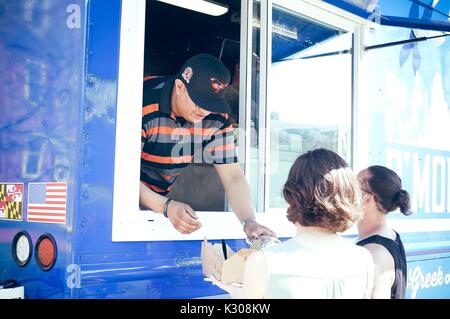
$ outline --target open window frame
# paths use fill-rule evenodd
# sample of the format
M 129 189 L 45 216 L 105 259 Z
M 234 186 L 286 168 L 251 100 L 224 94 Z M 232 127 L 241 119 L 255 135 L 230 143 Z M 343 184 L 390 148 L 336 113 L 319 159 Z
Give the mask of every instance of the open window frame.
M 203 226 L 198 230 L 188 235 L 180 234 L 162 214 L 139 209 L 140 151 L 141 146 L 140 127 L 142 107 L 142 83 L 144 68 L 145 10 L 146 0 L 122 1 L 117 109 L 115 163 L 112 240 L 116 242 L 131 241 L 200 240 L 204 238 L 213 239 L 242 239 L 246 237 L 234 212 L 197 212 Z M 311 19 L 323 22 L 352 33 L 358 38 L 363 20 L 323 2 L 283 0 L 275 3 Z M 252 49 L 247 43 L 252 43 L 252 30 L 253 2 L 241 0 L 241 46 L 240 50 L 241 64 L 240 80 L 241 84 L 239 102 L 246 107 L 240 118 L 241 123 L 245 123 L 246 132 L 250 129 L 250 92 Z M 270 75 L 271 47 L 272 1 L 261 1 L 261 44 L 260 102 L 264 107 L 271 89 L 266 86 Z M 268 209 L 268 180 L 264 180 L 264 184 L 258 186 L 258 190 L 264 190 L 263 200 L 258 203 L 256 217 L 258 221 L 274 230 L 279 237 L 292 237 L 295 233 L 295 227 L 284 217 L 285 209 Z M 248 179 L 250 169 L 249 134 L 240 133 L 239 140 L 246 141 L 239 146 L 239 160 Z M 268 146 L 261 149 L 265 161 L 269 155 Z M 355 77 L 357 73 L 357 59 L 353 59 L 353 72 Z M 355 56 L 359 54 L 360 48 L 355 48 Z M 270 168 L 265 164 L 266 172 Z M 356 94 L 353 86 L 352 95 Z

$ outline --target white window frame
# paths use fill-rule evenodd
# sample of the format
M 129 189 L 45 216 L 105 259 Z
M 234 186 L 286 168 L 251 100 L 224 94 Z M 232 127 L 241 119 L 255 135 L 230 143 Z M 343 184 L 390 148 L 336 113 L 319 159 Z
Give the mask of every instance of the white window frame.
M 239 220 L 233 212 L 196 212 L 203 225 L 200 229 L 188 235 L 179 233 L 172 225 L 169 220 L 158 213 L 139 209 L 138 204 L 139 200 L 140 156 L 129 156 L 133 154 L 140 154 L 141 147 L 140 134 L 141 127 L 135 123 L 141 123 L 142 102 L 145 26 L 145 0 L 128 0 L 122 2 L 119 67 L 115 160 L 112 238 L 114 242 L 127 241 L 153 241 L 176 240 L 200 240 L 204 238 L 213 239 L 237 239 L 246 237 Z M 240 30 L 245 30 L 244 22 Z
M 238 239 L 246 237 L 235 214 L 231 212 L 197 212 L 202 223 L 202 228 L 188 235 L 184 235 L 175 230 L 169 220 L 160 214 L 139 209 L 140 156 L 131 154 L 141 154 L 140 125 L 135 125 L 141 122 L 145 26 L 145 0 L 127 0 L 122 3 L 117 109 L 116 132 L 113 210 L 112 240 L 116 242 L 126 241 L 200 240 L 205 237 L 209 239 Z M 299 12 L 304 16 L 353 33 L 358 36 L 358 26 L 366 23 L 366 21 L 328 4 L 315 0 L 278 0 L 272 2 L 295 12 Z M 258 221 L 274 230 L 279 237 L 291 237 L 295 235 L 295 227 L 283 217 L 285 209 L 268 209 L 268 196 L 265 197 L 265 212 L 257 212 L 256 217 Z M 271 0 L 262 2 L 261 26 L 265 28 L 261 35 L 261 47 L 267 50 L 263 56 L 263 76 L 270 75 L 270 66 L 271 38 Z M 251 28 L 251 16 L 252 6 L 246 0 L 242 0 L 241 35 L 242 41 L 247 41 L 248 32 Z M 241 73 L 242 87 L 245 92 L 246 78 L 250 73 L 246 67 L 251 59 L 251 47 L 243 44 L 241 48 L 241 55 L 246 57 L 241 64 L 245 68 Z M 263 89 L 261 102 L 266 100 L 270 90 Z M 244 146 L 240 159 L 250 157 Z M 241 97 L 248 106 L 250 97 Z M 268 179 L 264 186 L 266 196 L 268 190 Z M 246 169 L 246 175 L 249 179 L 250 171 Z M 249 145 L 248 135 L 246 139 L 246 146 Z M 269 168 L 266 164 L 266 177 Z M 248 166 L 249 161 L 245 161 L 244 164 Z M 266 159 L 268 154 L 266 149 Z

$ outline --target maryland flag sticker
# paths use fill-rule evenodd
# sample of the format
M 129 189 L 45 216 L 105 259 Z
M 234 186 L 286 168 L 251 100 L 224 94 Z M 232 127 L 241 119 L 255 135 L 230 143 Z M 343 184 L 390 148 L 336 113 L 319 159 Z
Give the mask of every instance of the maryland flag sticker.
M 0 183 L 0 219 L 18 220 L 22 220 L 23 198 L 24 185 L 20 183 Z

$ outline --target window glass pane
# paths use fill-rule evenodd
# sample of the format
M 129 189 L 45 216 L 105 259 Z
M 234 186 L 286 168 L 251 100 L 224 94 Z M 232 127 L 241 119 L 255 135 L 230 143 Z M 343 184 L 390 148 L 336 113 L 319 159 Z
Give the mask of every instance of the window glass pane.
M 404 189 L 411 193 L 411 208 L 414 213 L 411 218 L 443 218 L 442 213 L 450 211 L 450 77 L 450 37 L 437 37 L 426 41 L 393 46 L 368 51 L 365 58 L 370 76 L 367 86 L 367 98 L 364 102 L 366 112 L 360 114 L 360 120 L 367 129 L 363 147 L 367 147 L 366 156 L 361 162 L 364 166 L 374 164 L 385 165 L 395 170 L 401 178 Z M 380 44 L 409 39 L 443 35 L 443 32 L 386 27 L 382 27 L 370 35 L 370 45 Z
M 286 207 L 282 194 L 282 189 L 293 161 L 301 154 L 313 149 L 322 147 L 335 151 L 350 162 L 351 146 L 352 73 L 352 34 L 309 20 L 275 6 L 272 12 L 272 62 L 269 78 L 268 109 L 270 140 L 269 208 Z
M 424 1 L 426 0 L 337 0 L 323 0 L 342 8 L 347 11 L 351 11 L 365 18 L 374 13 L 376 17 L 380 15 L 385 18 L 384 23 L 388 25 L 403 25 L 416 26 L 419 24 L 427 27 L 426 29 L 448 27 L 449 23 L 450 1 L 442 0 Z M 354 5 L 364 10 L 356 10 L 347 4 Z

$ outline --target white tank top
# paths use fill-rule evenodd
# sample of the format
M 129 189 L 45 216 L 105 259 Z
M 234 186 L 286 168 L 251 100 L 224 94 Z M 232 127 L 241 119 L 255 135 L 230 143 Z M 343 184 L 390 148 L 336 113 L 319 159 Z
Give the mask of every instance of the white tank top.
M 262 250 L 264 254 L 269 276 L 268 286 L 266 292 L 265 298 L 299 299 L 304 298 L 318 298 L 322 299 L 329 298 L 370 298 L 373 285 L 373 259 L 367 250 L 336 234 L 332 234 L 324 241 L 310 241 L 305 245 L 301 243 L 301 237 L 288 240 L 276 246 L 268 247 Z

